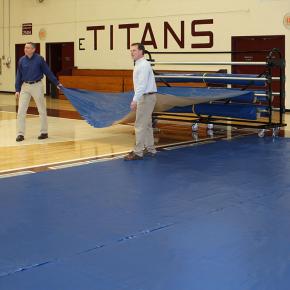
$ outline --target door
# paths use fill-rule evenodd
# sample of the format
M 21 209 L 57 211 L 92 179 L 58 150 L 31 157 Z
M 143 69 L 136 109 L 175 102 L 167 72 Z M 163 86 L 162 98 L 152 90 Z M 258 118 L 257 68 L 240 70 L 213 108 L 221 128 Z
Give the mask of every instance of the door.
M 65 43 L 47 43 L 46 46 L 46 60 L 49 66 L 53 73 L 57 76 L 60 74 L 65 74 L 69 73 L 70 75 L 70 72 L 74 66 L 74 43 L 72 42 L 67 42 Z M 52 83 L 47 80 L 47 91 L 46 93 L 51 95 L 53 97 L 58 97 L 58 92 L 56 88 Z

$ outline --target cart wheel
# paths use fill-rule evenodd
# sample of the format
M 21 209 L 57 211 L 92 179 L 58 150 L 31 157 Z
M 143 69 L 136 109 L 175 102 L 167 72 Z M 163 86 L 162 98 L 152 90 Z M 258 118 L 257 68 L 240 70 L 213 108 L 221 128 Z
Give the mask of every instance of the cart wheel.
M 272 137 L 275 137 L 279 135 L 280 128 L 278 127 L 276 127 L 272 129 Z
M 259 129 L 258 131 L 258 135 L 261 139 L 262 138 L 265 136 L 265 129 Z
M 212 130 L 214 126 L 214 125 L 210 123 L 210 124 L 207 125 L 208 130 Z
M 192 132 L 194 132 L 198 131 L 198 123 L 194 123 L 192 126 Z

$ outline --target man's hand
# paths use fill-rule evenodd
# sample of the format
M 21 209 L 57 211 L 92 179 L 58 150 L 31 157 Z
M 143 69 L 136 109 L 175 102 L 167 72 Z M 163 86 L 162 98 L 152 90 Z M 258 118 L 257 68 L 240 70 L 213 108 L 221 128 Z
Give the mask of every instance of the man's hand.
M 18 92 L 15 93 L 16 100 L 18 100 L 20 95 L 20 93 Z
M 132 111 L 136 111 L 137 107 L 137 102 L 136 101 L 132 101 L 130 105 L 130 107 Z
M 65 87 L 60 83 L 57 85 L 57 87 L 60 91 L 61 90 Z

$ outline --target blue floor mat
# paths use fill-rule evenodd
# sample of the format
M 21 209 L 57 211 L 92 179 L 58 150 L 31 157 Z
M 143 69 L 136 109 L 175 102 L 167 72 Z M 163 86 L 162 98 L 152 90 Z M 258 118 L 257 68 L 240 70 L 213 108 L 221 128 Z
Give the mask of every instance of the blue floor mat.
M 106 290 L 177 289 L 212 290 L 217 289 L 288 290 L 290 283 L 290 231 L 290 180 L 288 176 L 290 165 L 290 140 L 282 138 L 278 139 L 249 137 L 230 141 L 225 141 L 160 152 L 156 158 L 133 162 L 118 160 L 0 180 L 0 216 L 1 220 L 0 235 L 0 289 L 11 290 L 66 290 L 89 289 Z

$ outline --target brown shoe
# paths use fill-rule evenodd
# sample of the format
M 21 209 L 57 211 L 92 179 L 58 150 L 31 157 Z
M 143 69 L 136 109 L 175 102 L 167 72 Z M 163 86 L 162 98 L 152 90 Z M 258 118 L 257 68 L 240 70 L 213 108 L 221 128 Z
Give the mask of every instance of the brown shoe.
M 20 142 L 24 140 L 24 136 L 22 135 L 18 135 L 16 139 L 16 142 Z
M 46 139 L 48 138 L 48 134 L 46 133 L 41 133 L 38 137 L 39 140 Z
M 127 154 L 124 158 L 125 161 L 142 160 L 143 158 L 143 157 L 136 154 L 134 153 L 136 152 L 132 151 L 131 152 Z
M 147 149 L 146 147 L 143 151 L 143 156 L 146 157 L 155 157 L 157 153 L 156 154 L 156 150 L 154 153 L 147 150 Z

